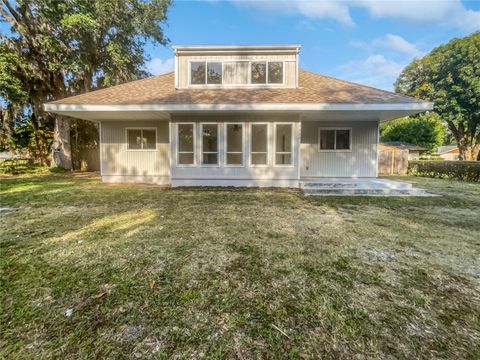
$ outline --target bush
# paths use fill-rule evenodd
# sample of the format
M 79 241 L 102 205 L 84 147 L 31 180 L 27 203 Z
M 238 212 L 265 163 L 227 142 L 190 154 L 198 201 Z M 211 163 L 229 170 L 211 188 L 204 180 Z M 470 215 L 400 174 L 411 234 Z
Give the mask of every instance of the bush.
M 408 169 L 408 173 L 413 175 L 437 178 L 457 179 L 459 180 L 475 182 L 480 182 L 480 162 L 476 161 L 409 161 Z

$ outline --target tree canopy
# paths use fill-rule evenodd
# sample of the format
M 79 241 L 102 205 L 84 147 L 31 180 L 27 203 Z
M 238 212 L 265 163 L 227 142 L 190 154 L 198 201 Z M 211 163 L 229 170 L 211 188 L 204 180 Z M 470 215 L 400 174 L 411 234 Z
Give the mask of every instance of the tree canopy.
M 397 92 L 435 102 L 434 111 L 440 115 L 441 119 L 445 121 L 456 140 L 463 160 L 472 160 L 477 159 L 480 149 L 480 31 L 464 38 L 451 40 L 448 44 L 439 46 L 422 58 L 415 60 L 403 70 L 396 82 L 395 88 Z
M 381 127 L 381 137 L 382 141 L 403 141 L 423 147 L 431 151 L 435 151 L 437 147 L 443 144 L 445 137 L 445 128 L 438 115 L 434 113 L 422 114 L 416 117 L 409 117 L 396 120 L 387 123 Z
M 55 125 L 54 129 L 52 116 L 43 112 L 42 106 L 44 102 L 144 77 L 148 74 L 144 69 L 148 58 L 144 52 L 144 46 L 147 41 L 163 45 L 168 42 L 162 27 L 165 23 L 167 10 L 172 0 L 62 0 L 3 0 L 0 10 L 3 20 L 11 24 L 11 34 L 1 37 L 1 50 L 0 67 L 7 70 L 1 75 L 0 82 L 10 85 L 0 94 L 6 103 L 23 107 L 22 115 L 29 109 L 39 128 L 55 130 L 55 147 L 60 149 L 59 165 L 67 168 L 71 167 L 70 143 L 70 122 L 59 116 L 55 116 Z M 16 91 L 21 88 L 26 94 Z

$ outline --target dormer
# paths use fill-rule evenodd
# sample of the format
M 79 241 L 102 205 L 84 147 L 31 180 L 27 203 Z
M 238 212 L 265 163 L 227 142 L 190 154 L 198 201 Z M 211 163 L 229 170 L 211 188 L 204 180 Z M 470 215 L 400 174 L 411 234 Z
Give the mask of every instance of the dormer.
M 218 88 L 298 88 L 298 67 L 299 45 L 279 45 L 277 46 L 174 46 L 175 62 L 175 88 L 179 89 Z

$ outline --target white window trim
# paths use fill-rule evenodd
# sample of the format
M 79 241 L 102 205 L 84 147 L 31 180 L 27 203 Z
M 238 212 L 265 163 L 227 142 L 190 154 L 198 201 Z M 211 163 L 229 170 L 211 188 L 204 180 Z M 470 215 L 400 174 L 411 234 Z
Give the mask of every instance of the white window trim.
M 193 60 L 189 60 L 188 65 L 188 76 L 189 86 L 194 87 L 216 87 L 223 86 L 223 75 L 224 77 L 223 71 L 224 67 L 223 65 L 224 61 L 220 60 L 207 60 L 203 59 L 195 60 L 191 59 Z M 191 63 L 195 63 L 196 62 L 201 62 L 205 63 L 205 84 L 192 84 L 191 71 Z M 221 69 L 222 83 L 220 84 L 208 84 L 207 69 L 207 63 L 220 63 L 221 65 Z
M 294 162 L 295 164 L 294 157 L 294 146 L 295 130 L 294 123 L 292 122 L 275 122 L 274 125 L 274 149 L 273 162 L 275 167 L 295 167 Z M 291 125 L 291 151 L 289 152 L 277 152 L 277 125 Z M 277 164 L 276 161 L 276 157 L 277 153 L 280 154 L 290 154 L 291 158 L 291 163 L 289 164 Z
M 318 152 L 327 152 L 325 153 L 332 152 L 352 152 L 352 128 L 350 127 L 321 127 L 319 128 L 318 129 Z M 335 149 L 321 149 L 320 146 L 320 136 L 321 130 L 349 130 L 349 149 L 336 149 L 336 134 L 335 132 L 334 141 L 334 145 Z
M 200 145 L 201 157 L 200 166 L 203 167 L 220 167 L 220 123 L 216 122 L 202 122 L 204 123 L 200 123 Z M 206 125 L 216 125 L 217 127 L 217 151 L 215 152 L 205 152 L 205 153 L 210 154 L 217 154 L 217 164 L 204 164 L 203 157 L 204 154 L 203 147 L 203 126 Z
M 250 122 L 249 135 L 249 151 L 248 155 L 249 159 L 249 167 L 269 167 L 271 163 L 270 158 L 270 131 L 271 133 L 270 127 L 270 123 L 266 122 L 252 122 L 251 124 Z M 256 125 L 266 125 L 267 129 L 266 144 L 266 152 L 252 152 L 253 126 L 255 126 Z M 266 158 L 267 160 L 266 164 L 253 164 L 252 161 L 252 154 L 255 154 L 266 154 Z
M 216 60 L 212 59 L 208 60 L 204 59 L 190 59 L 188 62 L 188 81 L 189 87 L 253 87 L 257 88 L 258 87 L 262 88 L 283 87 L 285 86 L 285 64 L 289 60 L 267 60 L 263 59 L 249 60 Z M 224 62 L 248 62 L 248 78 L 246 84 L 224 84 Z M 267 82 L 265 83 L 255 84 L 251 82 L 251 68 L 252 62 L 265 62 L 267 67 L 266 72 Z M 222 84 L 207 84 L 207 62 L 214 62 L 222 64 Z M 205 84 L 192 84 L 191 79 L 191 63 L 195 62 L 205 62 Z M 282 83 L 268 83 L 268 62 L 282 62 Z
M 194 122 L 179 122 L 181 123 L 176 123 L 175 129 L 176 155 L 176 167 L 196 167 L 196 123 Z M 182 153 L 192 153 L 192 152 L 180 152 L 179 149 L 179 125 L 192 125 L 193 139 L 193 160 L 193 164 L 180 164 L 179 159 L 179 154 Z
M 245 167 L 245 123 L 243 122 L 224 122 L 224 142 L 223 140 L 224 148 L 224 166 L 227 167 Z M 241 125 L 242 127 L 242 152 L 228 152 L 228 125 Z M 228 164 L 228 154 L 241 154 L 242 156 L 242 164 Z
M 156 127 L 126 127 L 125 129 L 126 149 L 127 152 L 153 152 L 157 151 L 158 136 L 158 132 Z M 128 138 L 128 130 L 149 130 L 155 130 L 155 148 L 153 149 L 129 149 Z M 141 131 L 141 135 L 143 138 L 143 131 Z

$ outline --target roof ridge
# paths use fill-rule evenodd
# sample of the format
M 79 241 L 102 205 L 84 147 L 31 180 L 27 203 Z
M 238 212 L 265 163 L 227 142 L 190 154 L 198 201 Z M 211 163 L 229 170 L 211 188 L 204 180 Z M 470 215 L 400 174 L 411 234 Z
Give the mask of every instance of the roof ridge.
M 410 96 L 402 94 L 398 94 L 398 93 L 381 89 L 366 85 L 350 81 L 337 78 L 324 74 L 314 72 L 310 70 L 302 69 L 300 69 L 301 71 L 306 72 L 313 73 L 311 74 L 322 76 L 329 79 L 340 82 L 353 85 L 359 86 L 377 91 L 379 91 L 387 94 L 416 100 L 421 102 L 425 102 L 423 100 Z

